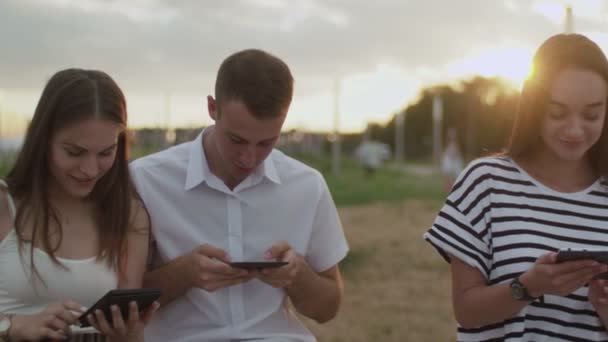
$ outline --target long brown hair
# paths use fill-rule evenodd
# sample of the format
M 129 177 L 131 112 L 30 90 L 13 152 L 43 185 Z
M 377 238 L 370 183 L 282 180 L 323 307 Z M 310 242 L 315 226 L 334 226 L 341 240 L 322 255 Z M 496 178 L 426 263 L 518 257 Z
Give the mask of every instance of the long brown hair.
M 525 83 L 520 96 L 519 106 L 506 154 L 516 159 L 526 155 L 542 143 L 540 134 L 542 122 L 546 114 L 549 101 L 551 85 L 560 72 L 568 68 L 578 68 L 596 73 L 608 83 L 608 60 L 598 45 L 585 36 L 578 34 L 559 34 L 549 38 L 540 46 L 533 59 L 532 75 Z M 599 176 L 608 176 L 608 117 L 604 122 L 600 138 L 588 153 L 592 167 Z
M 97 258 L 106 260 L 109 266 L 119 270 L 126 246 L 126 235 L 130 225 L 131 209 L 131 199 L 136 196 L 129 174 L 127 149 L 128 149 L 126 126 L 127 120 L 127 110 L 124 94 L 112 78 L 105 73 L 97 70 L 67 69 L 58 72 L 51 77 L 43 91 L 27 131 L 23 145 L 14 165 L 7 177 L 8 189 L 18 202 L 15 229 L 22 249 L 24 242 L 40 242 L 55 264 L 62 265 L 55 255 L 63 237 L 58 213 L 51 203 L 49 195 L 49 181 L 52 177 L 49 166 L 51 140 L 57 131 L 87 119 L 95 118 L 112 121 L 124 127 L 118 138 L 116 156 L 112 166 L 102 178 L 97 182 L 89 196 L 95 205 L 96 212 L 94 220 L 99 230 L 100 244 Z M 52 222 L 59 227 L 59 243 L 52 245 L 49 226 Z M 32 245 L 32 271 L 39 275 L 34 265 Z M 34 230 L 26 234 L 24 228 L 26 224 Z

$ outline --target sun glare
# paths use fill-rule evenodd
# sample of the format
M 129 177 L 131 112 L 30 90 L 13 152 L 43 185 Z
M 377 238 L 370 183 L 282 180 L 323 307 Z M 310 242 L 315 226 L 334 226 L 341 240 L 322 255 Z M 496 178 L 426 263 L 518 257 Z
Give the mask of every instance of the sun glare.
M 285 124 L 286 128 L 302 128 L 331 131 L 334 127 L 333 116 L 334 95 L 338 97 L 339 105 L 339 129 L 343 132 L 358 132 L 365 129 L 367 122 L 383 123 L 391 118 L 392 114 L 404 108 L 407 103 L 416 96 L 423 85 L 419 79 L 414 76 L 411 71 L 391 64 L 379 64 L 374 70 L 346 75 L 340 78 L 339 92 L 334 92 L 334 82 L 328 83 L 327 93 L 299 96 L 295 97 L 290 109 L 290 113 Z
M 531 48 L 507 46 L 498 46 L 500 47 L 489 48 L 481 50 L 465 58 L 449 64 L 446 68 L 446 74 L 451 78 L 455 78 L 470 77 L 476 75 L 487 77 L 500 77 L 510 82 L 515 86 L 519 88 L 531 73 L 531 61 L 533 53 Z

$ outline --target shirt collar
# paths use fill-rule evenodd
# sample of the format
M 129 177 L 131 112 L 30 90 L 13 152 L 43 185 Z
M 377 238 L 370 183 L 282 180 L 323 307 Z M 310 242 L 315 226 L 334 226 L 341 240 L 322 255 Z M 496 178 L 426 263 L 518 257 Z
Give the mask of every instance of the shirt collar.
M 203 139 L 204 133 L 207 128 L 206 128 L 190 143 L 190 147 L 187 172 L 185 186 L 185 190 L 189 190 L 197 186 L 203 182 L 208 178 L 210 171 L 206 157 L 203 148 Z
M 271 153 L 265 160 L 263 164 L 262 163 L 263 167 L 264 176 L 271 181 L 276 184 L 281 184 L 281 181 L 278 174 L 274 159 L 272 158 L 273 152 L 271 152 Z
M 203 138 L 206 132 L 211 126 L 206 128 L 191 142 L 189 155 L 187 172 L 185 186 L 185 190 L 189 190 L 208 180 L 211 175 L 211 171 L 203 148 Z M 281 183 L 274 160 L 271 153 L 251 176 L 258 174 L 262 177 L 265 177 L 275 184 L 279 184 Z

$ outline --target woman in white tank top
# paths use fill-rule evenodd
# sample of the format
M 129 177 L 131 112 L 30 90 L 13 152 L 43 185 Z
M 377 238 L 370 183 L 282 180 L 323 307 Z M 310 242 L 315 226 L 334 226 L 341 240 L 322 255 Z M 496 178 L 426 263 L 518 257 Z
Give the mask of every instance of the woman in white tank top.
M 0 340 L 29 341 L 64 339 L 71 336 L 78 318 L 84 310 L 113 288 L 140 288 L 147 260 L 149 225 L 148 216 L 131 183 L 127 159 L 126 104 L 122 91 L 106 73 L 93 70 L 68 69 L 56 73 L 47 83 L 28 129 L 21 151 L 5 182 L 0 181 Z M 90 322 L 102 334 L 93 340 L 102 340 L 107 337 L 120 342 L 143 341 L 143 328 L 158 307 L 157 302 L 140 316 L 136 306 L 132 307 L 128 318 L 115 315 L 113 326 L 107 322 L 101 313 L 89 317 Z

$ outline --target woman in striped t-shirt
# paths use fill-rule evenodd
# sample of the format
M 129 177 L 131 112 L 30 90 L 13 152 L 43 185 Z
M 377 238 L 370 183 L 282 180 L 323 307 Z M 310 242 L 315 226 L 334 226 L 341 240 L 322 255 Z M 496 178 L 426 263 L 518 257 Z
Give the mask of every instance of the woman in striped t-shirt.
M 608 341 L 608 283 L 594 277 L 608 270 L 608 266 L 589 260 L 556 263 L 556 251 L 567 248 L 608 250 L 608 141 L 606 116 L 608 92 L 608 61 L 599 47 L 585 36 L 561 34 L 550 38 L 538 49 L 533 61 L 533 73 L 524 85 L 509 147 L 503 155 L 475 160 L 460 175 L 431 229 L 425 234 L 425 238 L 451 263 L 453 303 L 456 319 L 459 323 L 458 341 Z

